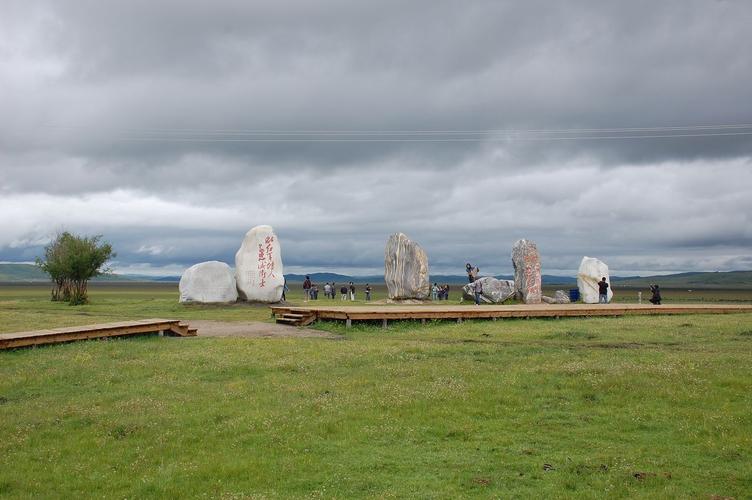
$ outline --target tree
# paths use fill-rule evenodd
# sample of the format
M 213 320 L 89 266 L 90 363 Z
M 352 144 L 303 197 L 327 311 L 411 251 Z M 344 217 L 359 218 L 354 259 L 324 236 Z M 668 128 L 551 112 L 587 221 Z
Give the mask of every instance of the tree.
M 64 232 L 57 235 L 55 239 L 46 247 L 44 259 L 38 258 L 36 262 L 39 267 L 50 276 L 53 282 L 52 301 L 60 300 L 67 301 L 72 305 L 84 304 L 88 302 L 88 281 L 92 278 L 110 271 L 103 266 L 112 258 L 116 256 L 110 244 L 105 242 L 100 243 L 101 235 L 86 237 L 74 235 L 68 232 Z

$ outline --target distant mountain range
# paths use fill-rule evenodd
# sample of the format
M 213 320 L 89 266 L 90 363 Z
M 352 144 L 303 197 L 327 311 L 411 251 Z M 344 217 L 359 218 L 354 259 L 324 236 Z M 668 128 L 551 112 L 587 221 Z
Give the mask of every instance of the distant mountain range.
M 644 287 L 652 283 L 657 283 L 666 288 L 752 288 L 752 271 L 732 271 L 728 272 L 692 272 L 658 276 L 636 277 L 624 277 L 612 276 L 610 281 L 621 286 Z M 0 265 L 0 282 L 45 282 L 50 280 L 36 265 L 7 263 Z M 383 275 L 359 276 L 351 276 L 334 273 L 313 273 L 309 275 L 314 283 L 321 284 L 326 282 L 345 283 L 351 281 L 360 284 L 370 283 L 379 284 L 383 283 Z M 178 282 L 181 276 L 153 276 L 130 274 L 108 274 L 94 279 L 93 281 L 156 282 Z M 576 287 L 576 278 L 569 276 L 542 275 L 543 285 L 550 286 L 560 285 L 564 287 Z M 457 284 L 465 283 L 467 279 L 466 275 L 430 275 L 431 282 Z M 286 274 L 286 280 L 291 283 L 302 282 L 306 275 L 295 274 Z M 498 275 L 498 279 L 514 279 L 509 275 Z

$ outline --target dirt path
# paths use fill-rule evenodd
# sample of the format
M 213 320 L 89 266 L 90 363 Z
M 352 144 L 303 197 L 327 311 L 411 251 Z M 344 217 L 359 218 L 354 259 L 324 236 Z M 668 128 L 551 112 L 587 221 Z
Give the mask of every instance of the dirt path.
M 318 337 L 323 338 L 339 338 L 341 336 L 306 328 L 301 328 L 272 323 L 257 322 L 253 321 L 239 322 L 231 322 L 207 320 L 189 320 L 188 322 L 192 328 L 198 328 L 198 337 L 235 337 L 258 338 L 262 337 L 293 338 Z

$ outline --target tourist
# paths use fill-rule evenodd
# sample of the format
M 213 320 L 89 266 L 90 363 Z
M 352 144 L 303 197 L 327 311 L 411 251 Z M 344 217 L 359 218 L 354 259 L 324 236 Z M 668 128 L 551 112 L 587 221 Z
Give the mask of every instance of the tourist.
M 326 298 L 330 298 L 331 290 L 331 286 L 328 281 L 327 283 L 326 281 L 324 288 L 324 293 Z
M 470 263 L 466 263 L 466 272 L 468 276 L 468 280 L 471 284 L 474 280 L 473 275 L 473 267 Z
M 312 298 L 313 300 L 317 300 L 318 298 L 318 287 L 316 284 L 312 284 L 311 291 Z
M 431 289 L 432 296 L 432 300 L 435 301 L 439 299 L 439 288 L 437 284 L 438 283 L 434 283 Z
M 367 283 L 365 287 L 365 299 L 366 301 L 370 301 L 371 299 L 371 292 L 372 290 L 370 284 Z
M 479 281 L 474 281 L 472 287 L 473 287 L 475 300 L 476 305 L 480 305 L 480 301 L 483 289 L 482 288 L 482 282 L 478 280 Z
M 650 290 L 652 294 L 651 298 L 648 300 L 655 305 L 661 305 L 661 299 L 662 301 L 659 285 L 655 284 L 651 284 L 653 285 L 650 285 Z
M 304 301 L 306 302 L 308 301 L 310 297 L 310 293 L 312 284 L 309 276 L 307 274 L 303 283 L 304 295 Z
M 286 301 L 286 293 L 289 289 L 288 285 L 287 284 L 286 277 L 283 276 L 283 287 L 281 299 L 282 302 Z
M 353 282 L 351 281 L 349 285 L 350 296 L 350 300 L 353 301 L 355 301 L 355 294 L 356 290 Z
M 608 303 L 608 291 L 609 285 L 606 281 L 606 277 L 602 277 L 602 281 L 598 282 L 599 292 L 599 303 L 605 304 Z
M 341 300 L 343 301 L 347 300 L 348 289 L 347 286 L 343 285 L 340 290 L 341 296 Z
M 331 284 L 331 299 L 333 300 L 335 299 L 336 291 L 336 284 L 337 283 L 333 282 Z
M 445 284 L 443 287 L 443 296 L 444 300 L 449 300 L 449 292 L 450 288 L 448 284 Z

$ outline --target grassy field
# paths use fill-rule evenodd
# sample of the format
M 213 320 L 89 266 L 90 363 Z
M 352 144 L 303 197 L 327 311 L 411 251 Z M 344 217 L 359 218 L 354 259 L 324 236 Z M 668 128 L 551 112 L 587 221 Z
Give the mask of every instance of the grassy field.
M 468 321 L 462 324 L 397 322 L 387 330 L 357 324 L 350 330 L 331 322 L 317 326 L 341 335 L 332 339 L 146 338 L 83 342 L 0 353 L 0 498 L 119 497 L 309 498 L 606 497 L 747 498 L 752 491 L 752 314 L 542 320 Z M 179 306 L 174 285 L 94 286 L 89 306 L 75 307 L 48 302 L 45 287 L 0 287 L 0 332 L 133 318 L 160 317 L 271 321 L 267 308 L 243 306 Z

